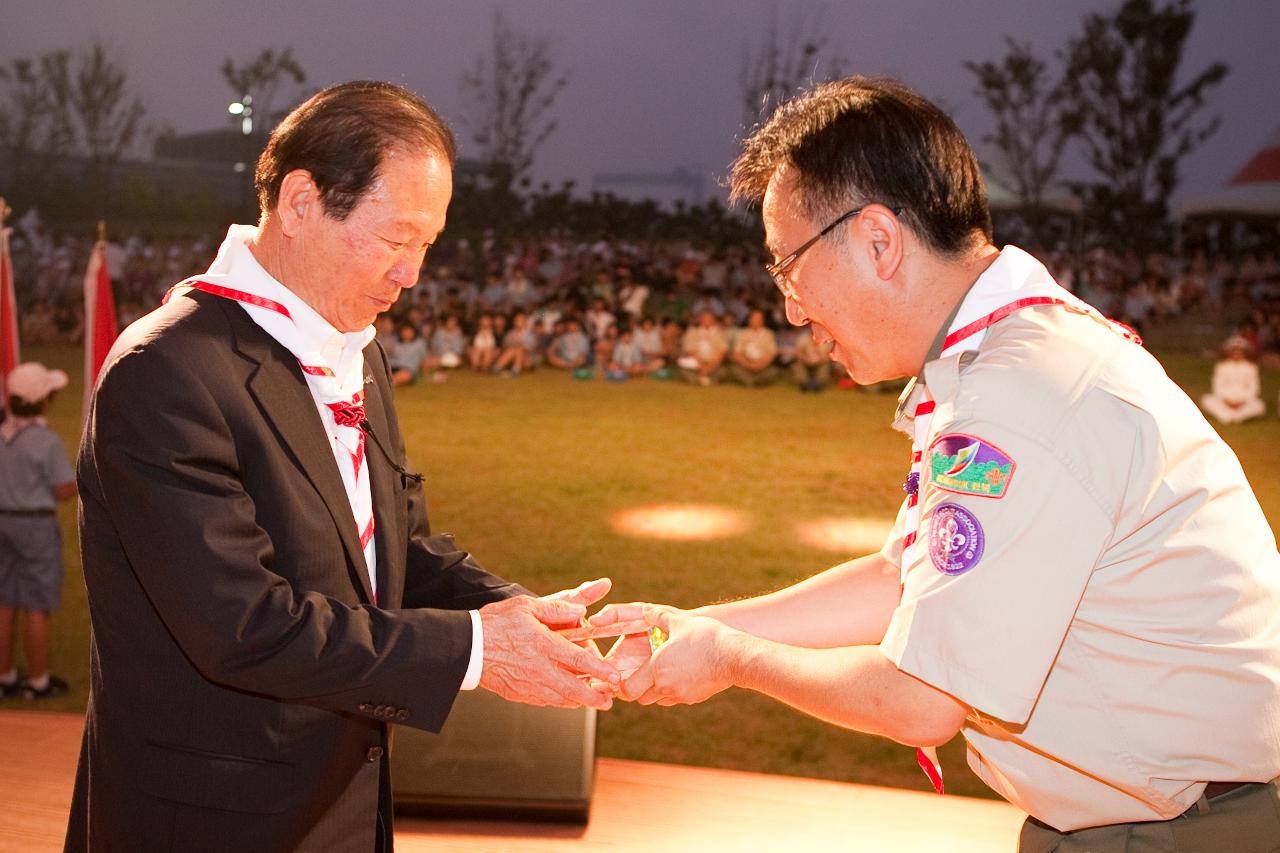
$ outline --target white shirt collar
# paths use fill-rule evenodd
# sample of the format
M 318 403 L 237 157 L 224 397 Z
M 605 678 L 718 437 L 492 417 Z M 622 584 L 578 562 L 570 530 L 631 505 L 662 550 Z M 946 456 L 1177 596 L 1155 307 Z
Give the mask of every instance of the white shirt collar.
M 339 331 L 299 296 L 268 273 L 261 265 L 250 249 L 248 244 L 259 234 L 256 226 L 235 224 L 231 226 L 208 272 L 208 277 L 225 276 L 241 289 L 269 298 L 283 305 L 290 313 L 302 342 L 320 353 L 339 375 L 343 375 L 351 358 L 359 356 L 376 334 L 373 325 L 357 332 L 343 333 Z

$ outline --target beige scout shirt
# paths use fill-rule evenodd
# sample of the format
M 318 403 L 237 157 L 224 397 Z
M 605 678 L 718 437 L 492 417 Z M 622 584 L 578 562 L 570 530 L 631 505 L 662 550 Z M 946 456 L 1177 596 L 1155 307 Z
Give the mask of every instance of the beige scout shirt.
M 706 363 L 723 358 L 729 348 L 727 337 L 722 329 L 717 326 L 706 328 L 699 326 L 693 326 L 684 333 L 682 340 L 682 351 L 686 354 L 691 355 L 701 362 Z
M 973 708 L 963 730 L 973 771 L 1018 807 L 1060 830 L 1174 817 L 1197 801 L 1206 781 L 1265 781 L 1280 773 L 1280 562 L 1275 539 L 1236 457 L 1151 355 L 1090 316 L 1056 306 L 1026 308 L 993 325 L 977 351 L 929 361 L 923 377 L 936 404 L 922 468 L 920 542 L 904 575 L 904 593 L 880 648 L 900 669 L 956 697 Z M 996 498 L 945 491 L 932 479 L 927 450 L 937 437 L 952 433 L 978 437 L 1008 455 L 1015 465 L 1003 496 Z M 969 569 L 950 576 L 936 569 L 928 547 L 932 517 L 943 503 L 957 504 L 978 520 L 985 538 L 982 556 Z M 896 565 L 902 552 L 904 510 L 883 551 Z
M 752 329 L 748 328 L 738 329 L 733 345 L 733 352 L 752 362 L 771 361 L 777 354 L 776 336 L 772 330 L 767 328 Z

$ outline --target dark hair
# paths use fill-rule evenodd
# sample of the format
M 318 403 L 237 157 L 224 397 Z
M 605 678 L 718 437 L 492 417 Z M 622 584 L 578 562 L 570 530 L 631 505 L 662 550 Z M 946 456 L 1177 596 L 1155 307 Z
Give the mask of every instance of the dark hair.
M 972 246 L 975 230 L 990 241 L 992 230 L 986 190 L 975 155 L 957 126 L 942 110 L 898 81 L 855 76 L 816 86 L 782 105 L 746 140 L 730 174 L 731 200 L 760 201 L 775 171 L 784 164 L 795 168 L 797 200 L 806 216 L 821 226 L 860 204 L 879 203 L 900 211 L 900 218 L 933 251 L 950 256 Z
M 8 410 L 14 417 L 35 417 L 40 415 L 45 411 L 54 391 L 51 394 L 36 402 L 31 402 L 17 395 L 8 395 Z
M 372 81 L 355 81 L 326 88 L 297 107 L 274 129 L 256 167 L 255 180 L 261 211 L 265 214 L 276 206 L 284 177 L 296 168 L 309 171 L 318 189 L 326 215 L 343 221 L 375 182 L 386 151 L 394 146 L 433 150 L 445 156 L 452 167 L 456 158 L 456 144 L 452 133 L 432 108 L 410 90 L 394 84 Z

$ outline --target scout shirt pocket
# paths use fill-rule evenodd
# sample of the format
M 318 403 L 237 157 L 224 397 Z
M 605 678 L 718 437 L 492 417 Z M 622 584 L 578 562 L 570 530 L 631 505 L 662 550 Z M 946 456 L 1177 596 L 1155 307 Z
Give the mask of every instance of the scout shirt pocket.
M 940 458 L 924 460 L 920 485 L 921 509 L 917 543 L 903 569 L 904 590 L 880 648 L 899 668 L 994 718 L 1019 725 L 1029 718 L 1095 566 L 1112 532 L 1111 521 L 1065 463 L 1039 437 L 989 422 L 949 420 L 939 406 L 942 425 L 933 435 L 956 439 L 930 443 Z M 989 475 L 975 480 L 958 456 L 967 456 L 969 469 L 982 462 Z

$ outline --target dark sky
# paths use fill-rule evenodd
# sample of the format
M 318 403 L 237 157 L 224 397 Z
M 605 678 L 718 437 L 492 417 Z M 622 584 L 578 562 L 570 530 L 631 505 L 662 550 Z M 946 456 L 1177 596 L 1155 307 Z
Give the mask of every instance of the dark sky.
M 593 172 L 688 167 L 722 178 L 743 123 L 738 81 L 744 47 L 760 38 L 775 5 L 782 20 L 805 11 L 819 19 L 849 72 L 895 75 L 948 108 L 981 153 L 989 121 L 961 61 L 1000 55 L 1005 34 L 1030 43 L 1049 58 L 1076 29 L 1084 12 L 1114 8 L 1120 0 L 1002 0 L 797 3 L 737 0 L 513 0 L 504 6 L 510 20 L 523 31 L 549 36 L 571 81 L 557 102 L 558 131 L 541 150 L 534 168 L 538 179 L 574 178 L 586 186 Z M 100 39 L 127 70 L 152 119 L 182 132 L 220 126 L 231 94 L 217 72 L 224 57 L 245 61 L 267 46 L 292 46 L 315 87 L 354 78 L 382 78 L 404 83 L 428 98 L 458 130 L 464 156 L 471 145 L 458 121 L 466 113 L 458 80 L 487 48 L 492 3 L 447 3 L 430 0 L 367 0 L 362 4 L 300 0 L 167 0 L 9 0 L 0 14 L 0 61 Z M 1203 0 L 1182 69 L 1198 70 L 1217 58 L 1230 63 L 1232 71 L 1211 104 L 1224 122 L 1218 134 L 1186 162 L 1183 193 L 1202 191 L 1221 185 L 1280 125 L 1280 3 L 1275 0 Z

